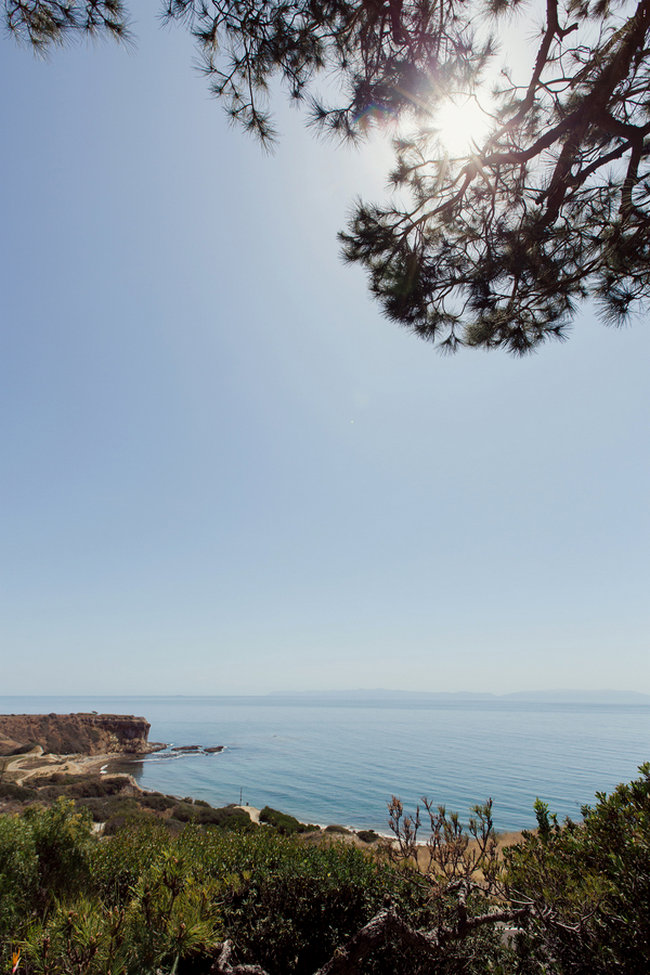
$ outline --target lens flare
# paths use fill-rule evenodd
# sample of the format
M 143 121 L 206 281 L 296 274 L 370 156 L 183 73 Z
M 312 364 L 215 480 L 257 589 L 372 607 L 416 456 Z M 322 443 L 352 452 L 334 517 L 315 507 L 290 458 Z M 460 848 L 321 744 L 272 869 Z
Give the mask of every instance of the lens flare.
M 434 113 L 433 124 L 438 139 L 450 156 L 467 156 L 486 138 L 491 126 L 491 118 L 488 112 L 474 96 L 454 99 L 446 99 Z

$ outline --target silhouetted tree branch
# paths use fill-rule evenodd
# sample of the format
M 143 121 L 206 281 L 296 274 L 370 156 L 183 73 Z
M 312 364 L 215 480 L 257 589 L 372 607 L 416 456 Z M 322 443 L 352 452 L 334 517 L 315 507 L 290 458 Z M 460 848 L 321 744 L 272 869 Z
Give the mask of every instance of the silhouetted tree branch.
M 646 308 L 650 291 L 650 80 L 649 61 L 650 0 L 632 3 L 609 0 L 547 0 L 529 77 L 515 78 L 500 63 L 494 38 L 501 18 L 522 6 L 513 0 L 166 0 L 165 18 L 184 23 L 197 39 L 202 67 L 213 93 L 224 101 L 229 117 L 269 145 L 276 135 L 268 104 L 271 87 L 279 80 L 294 101 L 306 103 L 310 122 L 341 138 L 358 139 L 378 120 L 390 119 L 399 127 L 392 184 L 398 195 L 386 205 L 357 204 L 348 228 L 341 236 L 345 259 L 366 268 L 371 291 L 389 318 L 448 352 L 463 346 L 501 347 L 521 355 L 550 337 L 563 338 L 582 300 L 594 299 L 604 320 L 618 324 Z M 6 24 L 11 33 L 40 49 L 76 33 L 107 33 L 118 38 L 126 36 L 125 12 L 119 0 L 4 0 Z M 436 107 L 449 96 L 463 96 L 487 107 L 489 84 L 494 102 L 483 110 L 490 128 L 463 156 L 449 154 L 436 124 Z M 339 80 L 338 99 L 329 106 L 314 89 L 320 77 L 334 72 Z M 542 13 L 529 13 L 526 30 Z

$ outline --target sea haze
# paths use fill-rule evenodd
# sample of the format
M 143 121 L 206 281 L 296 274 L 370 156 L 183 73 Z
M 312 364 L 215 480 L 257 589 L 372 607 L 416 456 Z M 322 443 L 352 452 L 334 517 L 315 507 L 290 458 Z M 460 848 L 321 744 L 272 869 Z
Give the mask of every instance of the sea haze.
M 593 801 L 595 791 L 606 791 L 635 776 L 638 765 L 650 759 L 650 702 L 631 696 L 632 703 L 593 699 L 573 700 L 525 699 L 519 697 L 383 695 L 380 691 L 356 694 L 247 697 L 2 697 L 0 707 L 3 713 L 62 713 L 91 710 L 144 715 L 152 724 L 150 739 L 177 745 L 227 746 L 216 755 L 154 755 L 129 767 L 143 788 L 205 799 L 217 806 L 242 800 L 259 807 L 269 804 L 310 822 L 387 830 L 386 801 L 395 793 L 411 809 L 423 794 L 466 817 L 472 804 L 493 798 L 495 825 L 502 831 L 534 826 L 533 802 L 539 795 L 558 815 L 579 818 L 581 805 Z

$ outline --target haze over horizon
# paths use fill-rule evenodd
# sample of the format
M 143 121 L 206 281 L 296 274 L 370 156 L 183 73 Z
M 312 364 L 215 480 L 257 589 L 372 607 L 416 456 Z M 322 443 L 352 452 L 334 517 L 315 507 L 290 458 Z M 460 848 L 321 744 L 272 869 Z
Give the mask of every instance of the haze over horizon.
M 0 695 L 0 708 L 12 707 L 12 702 L 66 702 L 61 713 L 85 709 L 83 702 L 118 701 L 174 700 L 201 701 L 211 700 L 264 702 L 317 704 L 356 703 L 369 705 L 387 703 L 410 705 L 454 701 L 491 701 L 502 702 L 587 704 L 650 705 L 650 695 L 639 691 L 602 689 L 598 690 L 566 689 L 514 691 L 504 693 L 469 691 L 446 691 L 398 690 L 386 688 L 350 688 L 337 690 L 315 689 L 287 691 L 279 690 L 256 694 L 193 694 L 163 693 L 154 695 L 142 694 L 114 694 L 96 691 L 72 694 L 21 694 Z M 27 713 L 34 713 L 38 708 L 33 705 L 28 707 Z
M 357 153 L 316 140 L 289 108 L 279 107 L 281 142 L 271 158 L 228 124 L 192 66 L 192 41 L 179 30 L 160 30 L 155 13 L 142 10 L 135 51 L 107 44 L 67 46 L 41 62 L 3 37 L 3 130 L 2 375 L 2 564 L 0 637 L 5 688 L 13 694 L 239 694 L 358 687 L 506 693 L 557 687 L 650 691 L 648 570 L 650 473 L 648 450 L 650 332 L 645 321 L 620 330 L 605 327 L 585 308 L 566 344 L 551 344 L 527 359 L 466 351 L 449 359 L 382 319 L 359 272 L 341 266 L 335 236 L 355 195 L 381 200 L 387 153 L 379 139 Z

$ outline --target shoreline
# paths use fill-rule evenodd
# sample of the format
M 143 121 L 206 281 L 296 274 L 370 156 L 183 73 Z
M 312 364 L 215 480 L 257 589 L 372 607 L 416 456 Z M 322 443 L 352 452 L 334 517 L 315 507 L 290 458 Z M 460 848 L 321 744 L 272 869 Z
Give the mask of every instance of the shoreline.
M 143 795 L 154 793 L 158 790 L 143 789 L 131 774 L 124 770 L 125 760 L 136 762 L 159 750 L 160 746 L 156 745 L 146 752 L 116 752 L 93 755 L 76 754 L 60 755 L 44 752 L 40 745 L 23 754 L 0 757 L 0 766 L 5 776 L 9 775 L 14 784 L 22 787 L 42 778 L 57 774 L 76 776 L 90 775 L 123 777 L 135 791 Z M 314 823 L 314 835 L 328 838 L 333 842 L 339 841 L 367 846 L 357 835 L 365 829 L 347 825 Z M 516 831 L 495 831 L 499 851 L 520 842 L 524 830 Z M 233 803 L 233 807 L 247 813 L 253 823 L 260 825 L 260 809 L 252 805 Z M 395 841 L 392 832 L 376 830 L 369 830 L 377 835 L 377 841 Z M 417 845 L 424 858 L 426 855 L 426 836 Z M 180 802 L 185 797 L 171 796 Z M 111 765 L 123 766 L 112 771 Z M 470 839 L 470 846 L 476 842 Z

